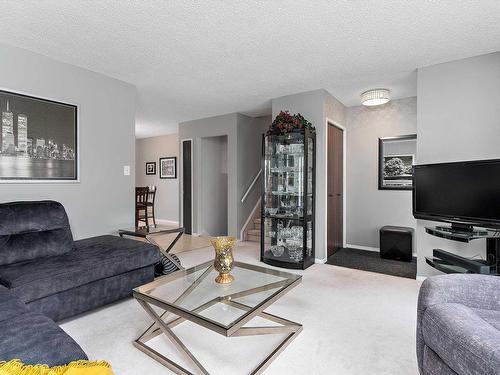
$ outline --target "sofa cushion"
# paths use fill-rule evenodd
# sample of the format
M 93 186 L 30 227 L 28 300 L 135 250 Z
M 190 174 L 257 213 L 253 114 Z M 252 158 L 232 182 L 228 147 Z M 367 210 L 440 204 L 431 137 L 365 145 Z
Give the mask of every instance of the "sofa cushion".
M 0 285 L 0 322 L 11 319 L 29 311 L 25 304 L 18 299 L 10 290 Z
M 0 361 L 8 361 L 12 359 L 19 359 L 27 364 L 46 364 L 50 366 L 63 365 L 75 360 L 88 359 L 86 355 L 78 344 L 55 323 L 48 318 L 40 314 L 29 311 L 7 320 L 0 321 Z
M 470 309 L 485 321 L 494 327 L 498 330 L 500 330 L 500 311 L 495 310 L 491 310 L 475 308 L 474 309 Z
M 459 374 L 484 375 L 498 375 L 498 368 L 500 368 L 500 331 L 482 318 L 473 310 L 463 305 L 454 303 L 434 304 L 427 308 L 423 316 L 422 332 L 424 341 L 451 369 Z
M 0 204 L 0 265 L 12 264 L 23 261 L 63 254 L 72 250 L 73 239 L 65 209 L 60 203 L 52 201 L 32 201 L 28 202 L 16 202 Z
M 24 302 L 29 302 L 64 291 L 78 287 L 94 281 L 110 277 L 155 264 L 159 259 L 159 252 L 156 246 L 144 242 L 108 235 L 75 241 L 74 250 L 66 254 L 3 266 L 0 266 L 0 283 L 8 287 Z

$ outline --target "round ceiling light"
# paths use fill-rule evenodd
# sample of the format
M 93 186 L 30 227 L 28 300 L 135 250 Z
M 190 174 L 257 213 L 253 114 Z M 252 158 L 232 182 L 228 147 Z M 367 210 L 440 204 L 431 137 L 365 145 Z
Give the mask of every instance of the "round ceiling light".
M 368 106 L 375 106 L 384 104 L 390 101 L 390 90 L 386 89 L 374 89 L 363 92 L 361 95 L 361 101 L 363 105 Z

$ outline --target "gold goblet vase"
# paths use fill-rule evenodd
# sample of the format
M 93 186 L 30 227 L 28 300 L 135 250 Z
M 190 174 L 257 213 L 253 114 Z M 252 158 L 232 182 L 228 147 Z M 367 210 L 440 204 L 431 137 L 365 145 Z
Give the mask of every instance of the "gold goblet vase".
M 234 280 L 234 276 L 230 275 L 230 271 L 232 270 L 234 263 L 234 259 L 233 255 L 232 250 L 236 242 L 236 238 L 229 236 L 221 236 L 217 237 L 213 237 L 210 239 L 211 243 L 215 250 L 214 268 L 220 273 L 215 279 L 216 282 L 222 284 L 226 284 L 230 283 Z

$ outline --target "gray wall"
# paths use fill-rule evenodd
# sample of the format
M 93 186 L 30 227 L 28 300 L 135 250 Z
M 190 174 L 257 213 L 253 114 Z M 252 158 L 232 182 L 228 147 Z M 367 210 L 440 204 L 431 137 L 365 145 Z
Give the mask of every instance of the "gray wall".
M 316 218 L 315 239 L 316 253 L 315 257 L 320 260 L 326 260 L 326 193 L 327 145 L 327 135 L 326 120 L 327 118 L 342 126 L 345 126 L 345 107 L 325 90 L 321 89 L 277 98 L 272 100 L 272 114 L 273 118 L 282 110 L 288 110 L 291 114 L 300 113 L 316 127 L 317 135 L 316 158 Z
M 494 53 L 418 69 L 418 120 L 417 159 L 419 164 L 455 161 L 500 158 L 500 90 L 500 52 Z M 434 237 L 425 233 L 424 226 L 438 223 L 418 220 L 417 225 L 418 275 L 425 276 L 439 273 L 425 263 L 425 256 L 432 255 L 432 248 L 441 248 L 464 256 L 485 255 L 485 241 L 476 240 L 467 245 Z
M 240 231 L 243 226 L 255 207 L 261 196 L 261 178 L 259 178 L 247 197 L 245 202 L 241 203 L 241 199 L 257 174 L 261 167 L 261 150 L 262 136 L 268 129 L 272 121 L 270 116 L 254 118 L 239 114 L 238 117 L 237 142 L 237 151 L 238 175 L 237 179 L 238 213 L 238 230 Z
M 223 115 L 185 122 L 179 124 L 179 148 L 183 139 L 193 139 L 193 153 L 194 167 L 193 174 L 194 178 L 193 189 L 193 231 L 198 234 L 202 227 L 201 221 L 202 213 L 202 195 L 203 177 L 201 173 L 202 157 L 200 152 L 201 148 L 201 139 L 205 137 L 227 136 L 227 153 L 228 157 L 227 168 L 228 178 L 227 205 L 228 235 L 239 237 L 242 227 L 259 197 L 258 190 L 251 195 L 243 205 L 240 200 L 260 167 L 261 134 L 270 121 L 269 117 L 254 118 L 235 113 Z
M 201 179 L 203 188 L 201 192 L 201 218 L 200 222 L 201 226 L 197 232 L 203 235 L 218 236 L 227 235 L 228 221 L 228 184 L 227 161 L 227 136 L 218 136 L 216 137 L 207 137 L 201 139 Z
M 227 150 L 228 158 L 227 168 L 228 174 L 228 190 L 227 194 L 228 200 L 228 235 L 238 236 L 237 219 L 237 162 L 236 158 L 237 138 L 237 113 L 223 115 L 185 122 L 179 124 L 179 149 L 183 139 L 193 139 L 193 232 L 198 234 L 202 227 L 201 221 L 202 209 L 201 203 L 203 183 L 201 171 L 201 138 L 206 137 L 222 136 L 226 135 L 228 144 Z M 182 186 L 182 177 L 180 174 L 180 189 Z
M 79 133 L 80 183 L 28 183 L 0 184 L 0 201 L 53 199 L 61 202 L 67 210 L 74 236 L 79 238 L 111 232 L 121 227 L 133 225 L 134 210 L 135 122 L 136 90 L 132 85 L 24 50 L 8 46 L 0 45 L 0 82 L 3 89 L 79 105 Z M 131 165 L 131 176 L 123 176 L 123 165 Z
M 164 157 L 177 157 L 177 176 L 180 172 L 179 165 L 179 156 L 178 134 L 167 135 L 140 139 L 136 139 L 136 176 L 135 180 L 137 186 L 157 186 L 157 191 L 155 205 L 155 214 L 157 219 L 178 222 L 179 218 L 179 177 L 176 179 L 160 179 L 159 164 L 159 158 Z M 146 175 L 145 170 L 145 163 L 153 161 L 157 163 L 157 175 Z
M 398 225 L 416 228 L 416 221 L 412 215 L 412 191 L 402 191 L 378 190 L 378 138 L 411 134 L 415 134 L 417 130 L 417 98 L 413 97 L 391 101 L 385 105 L 375 107 L 357 106 L 347 108 L 347 160 L 347 244 L 369 247 L 379 248 L 379 228 L 385 225 Z

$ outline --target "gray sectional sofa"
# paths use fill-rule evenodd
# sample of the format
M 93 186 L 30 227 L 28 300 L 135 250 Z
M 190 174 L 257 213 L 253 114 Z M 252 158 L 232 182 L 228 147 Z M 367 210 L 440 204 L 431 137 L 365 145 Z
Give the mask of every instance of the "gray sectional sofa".
M 455 274 L 431 277 L 423 282 L 419 295 L 417 315 L 417 353 L 419 370 L 421 375 L 500 375 L 500 277 L 495 276 Z
M 95 308 L 131 295 L 132 289 L 154 279 L 154 265 L 161 256 L 156 246 L 141 242 L 109 235 L 74 241 L 64 207 L 60 203 L 52 201 L 16 202 L 0 204 L 0 361 L 17 358 L 27 363 L 44 363 L 51 366 L 63 364 L 80 359 L 87 359 L 86 355 L 76 342 L 54 322 Z

